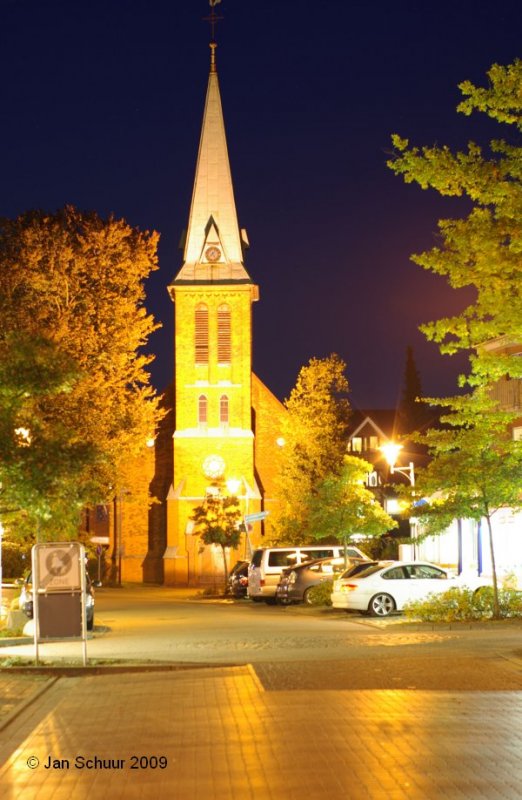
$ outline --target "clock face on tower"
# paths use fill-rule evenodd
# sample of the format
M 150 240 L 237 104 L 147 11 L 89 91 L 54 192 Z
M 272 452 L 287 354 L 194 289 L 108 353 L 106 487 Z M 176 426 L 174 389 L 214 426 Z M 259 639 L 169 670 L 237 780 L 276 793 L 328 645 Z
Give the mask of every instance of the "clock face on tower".
M 214 263 L 218 261 L 221 257 L 221 252 L 219 248 L 215 246 L 209 246 L 204 253 L 206 257 L 209 262 Z
M 210 455 L 203 460 L 203 470 L 204 474 L 207 478 L 216 479 L 222 476 L 225 470 L 225 461 L 220 455 Z

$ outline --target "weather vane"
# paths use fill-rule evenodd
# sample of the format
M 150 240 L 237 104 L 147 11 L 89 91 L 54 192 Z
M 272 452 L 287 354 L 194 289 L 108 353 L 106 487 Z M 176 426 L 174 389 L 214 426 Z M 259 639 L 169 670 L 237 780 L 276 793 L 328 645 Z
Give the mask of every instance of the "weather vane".
M 210 15 L 204 18 L 204 21 L 208 21 L 211 26 L 211 41 L 214 42 L 215 40 L 215 27 L 217 23 L 223 19 L 223 17 L 216 14 L 215 7 L 222 0 L 209 0 L 209 4 L 211 9 Z

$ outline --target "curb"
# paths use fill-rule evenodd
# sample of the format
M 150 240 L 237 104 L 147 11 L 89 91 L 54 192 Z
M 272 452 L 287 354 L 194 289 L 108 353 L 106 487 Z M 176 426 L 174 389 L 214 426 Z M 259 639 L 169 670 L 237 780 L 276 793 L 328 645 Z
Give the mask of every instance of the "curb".
M 41 696 L 45 693 L 58 681 L 60 676 L 49 677 L 48 682 L 42 686 L 37 687 L 30 695 L 23 700 L 10 712 L 3 717 L 0 721 L 0 731 L 2 731 L 9 725 L 27 708 Z
M 92 675 L 103 675 L 133 673 L 162 672 L 172 672 L 194 670 L 230 668 L 248 666 L 248 662 L 220 663 L 186 662 L 179 662 L 175 663 L 127 663 L 123 663 L 86 666 L 65 665 L 61 666 L 54 664 L 46 665 L 42 664 L 37 666 L 25 665 L 2 667 L 2 673 L 7 673 L 21 675 L 52 675 L 56 681 L 61 677 L 80 677 Z

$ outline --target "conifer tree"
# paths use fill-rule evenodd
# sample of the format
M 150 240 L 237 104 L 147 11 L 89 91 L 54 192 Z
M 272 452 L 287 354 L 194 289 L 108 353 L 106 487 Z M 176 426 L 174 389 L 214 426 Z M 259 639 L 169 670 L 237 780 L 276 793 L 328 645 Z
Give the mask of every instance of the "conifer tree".
M 425 410 L 425 405 L 421 403 L 422 393 L 422 389 L 420 375 L 416 366 L 412 347 L 408 346 L 406 352 L 406 358 L 402 396 L 399 407 L 399 412 L 401 432 L 406 434 L 422 427 L 426 417 Z

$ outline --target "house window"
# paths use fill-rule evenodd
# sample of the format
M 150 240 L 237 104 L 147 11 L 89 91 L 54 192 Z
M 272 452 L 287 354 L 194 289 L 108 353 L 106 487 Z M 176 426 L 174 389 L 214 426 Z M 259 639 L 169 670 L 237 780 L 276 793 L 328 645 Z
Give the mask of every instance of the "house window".
M 228 396 L 222 395 L 220 398 L 220 424 L 228 424 L 229 420 L 229 401 Z
M 195 310 L 195 360 L 196 364 L 208 364 L 209 345 L 208 326 L 208 310 L 207 306 L 203 304 L 199 304 Z
M 198 399 L 198 420 L 199 424 L 207 424 L 207 417 L 208 403 L 206 395 L 200 395 Z
M 522 426 L 517 426 L 513 428 L 513 437 L 514 441 L 522 441 Z
M 368 473 L 367 485 L 371 487 L 375 487 L 379 486 L 380 482 L 378 473 L 376 471 L 372 471 L 374 472 Z
M 227 364 L 231 362 L 231 317 L 228 305 L 219 305 L 218 310 L 218 363 Z
M 362 438 L 360 437 L 353 437 L 351 441 L 351 451 L 354 452 L 362 452 Z
M 369 436 L 367 442 L 367 449 L 370 450 L 377 450 L 379 446 L 379 440 L 378 436 Z

